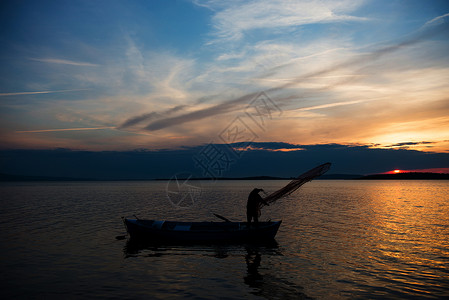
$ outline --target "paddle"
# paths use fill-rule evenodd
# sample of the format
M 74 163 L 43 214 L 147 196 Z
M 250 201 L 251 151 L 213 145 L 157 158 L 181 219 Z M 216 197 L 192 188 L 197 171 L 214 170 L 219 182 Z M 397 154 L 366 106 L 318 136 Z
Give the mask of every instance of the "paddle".
M 221 219 L 227 222 L 232 222 L 230 220 L 220 215 L 213 213 L 216 217 Z

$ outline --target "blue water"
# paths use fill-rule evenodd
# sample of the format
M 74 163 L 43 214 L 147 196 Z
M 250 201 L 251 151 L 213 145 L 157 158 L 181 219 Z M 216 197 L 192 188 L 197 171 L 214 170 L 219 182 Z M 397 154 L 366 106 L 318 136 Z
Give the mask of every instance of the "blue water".
M 284 185 L 286 181 L 241 181 L 189 182 L 180 187 L 166 181 L 144 182 L 29 182 L 0 184 L 0 259 L 0 283 L 2 298 L 36 298 L 51 299 L 62 298 L 175 299 L 179 298 L 204 299 L 269 299 L 424 298 L 435 299 L 449 297 L 449 181 L 317 181 L 306 184 L 292 196 L 263 209 L 261 219 L 283 220 L 274 244 L 262 245 L 142 245 L 115 238 L 126 233 L 120 217 L 136 215 L 141 218 L 155 219 L 220 221 L 211 213 L 218 213 L 232 220 L 244 220 L 247 194 L 256 186 L 270 192 Z

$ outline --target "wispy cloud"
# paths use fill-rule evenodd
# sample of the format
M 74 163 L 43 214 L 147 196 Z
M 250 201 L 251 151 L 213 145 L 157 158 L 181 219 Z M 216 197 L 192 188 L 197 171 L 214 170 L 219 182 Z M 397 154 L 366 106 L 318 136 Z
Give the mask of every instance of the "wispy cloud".
M 225 127 L 230 120 L 242 112 L 259 92 L 264 91 L 283 109 L 283 117 L 272 121 L 263 136 L 264 141 L 286 141 L 296 143 L 358 142 L 391 145 L 396 143 L 441 140 L 447 133 L 447 119 L 438 119 L 449 113 L 447 104 L 449 69 L 447 54 L 448 13 L 439 5 L 429 4 L 427 12 L 417 11 L 417 5 L 407 5 L 407 10 L 398 15 L 394 10 L 404 4 L 391 5 L 388 1 L 317 0 L 295 1 L 191 0 L 198 6 L 185 13 L 201 13 L 201 26 L 190 26 L 176 32 L 131 20 L 130 27 L 124 22 L 111 41 L 110 36 L 95 44 L 82 36 L 68 37 L 56 45 L 29 47 L 11 65 L 10 70 L 18 70 L 13 78 L 3 75 L 1 128 L 22 143 L 45 143 L 50 146 L 97 148 L 174 147 L 206 143 Z M 135 16 L 135 7 L 142 8 L 141 17 L 146 19 L 148 7 L 138 1 L 127 16 Z M 44 96 L 53 93 L 70 93 L 84 90 L 70 87 L 89 87 L 90 93 Z M 31 130 L 23 132 L 47 132 L 45 142 L 39 134 L 16 134 L 18 128 Z M 72 130 L 89 131 L 116 126 L 114 130 L 70 134 Z M 439 146 L 440 144 L 409 144 L 410 148 Z M 197 34 L 195 38 L 178 38 L 184 31 Z M 27 101 L 26 95 L 40 95 L 36 101 Z M 417 20 L 424 24 L 419 31 Z M 401 36 L 408 29 L 410 34 Z
M 344 70 L 350 67 L 354 68 L 369 68 L 369 65 L 380 58 L 404 48 L 408 46 L 411 46 L 423 41 L 425 34 L 420 34 L 409 37 L 398 43 L 380 47 L 378 49 L 335 64 L 326 68 L 316 70 L 290 79 L 286 82 L 277 86 L 265 90 L 270 93 L 282 92 L 288 89 L 293 88 L 300 83 L 309 79 L 326 75 L 339 70 Z M 150 114 L 138 116 L 139 122 L 146 121 L 152 122 L 144 128 L 150 131 L 159 130 L 188 122 L 195 121 L 221 114 L 228 113 L 242 108 L 242 105 L 249 103 L 258 93 L 254 92 L 205 108 L 172 117 L 169 117 L 153 121 L 155 114 Z M 296 97 L 312 96 L 314 92 L 337 87 L 337 86 L 346 84 L 351 78 L 343 78 L 340 82 L 329 84 L 324 84 L 320 89 L 309 89 L 305 92 L 296 92 L 295 96 L 277 98 L 277 101 L 291 100 Z M 372 99 L 357 100 L 329 103 L 302 109 L 303 110 L 308 110 L 335 107 L 345 105 L 356 104 L 368 101 L 372 101 Z M 426 32 L 428 36 L 436 31 Z M 438 31 L 445 29 L 440 27 Z
M 437 26 L 448 22 L 449 14 L 449 13 L 446 13 L 446 14 L 439 16 L 431 20 L 430 20 L 424 24 L 423 28 L 425 28 L 431 26 Z
M 70 89 L 68 90 L 64 90 L 46 91 L 42 91 L 24 92 L 18 92 L 4 93 L 0 93 L 0 96 L 9 96 L 26 95 L 43 94 L 60 93 L 71 92 L 84 91 L 89 89 Z
M 334 107 L 350 105 L 357 104 L 370 101 L 374 101 L 377 99 L 375 98 L 376 99 L 371 99 L 357 100 L 341 102 L 331 103 L 320 105 L 313 106 L 296 109 L 298 111 L 305 111 L 322 109 L 329 108 L 334 108 Z
M 185 105 L 179 105 L 167 110 L 163 112 L 152 112 L 133 117 L 129 118 L 118 127 L 120 129 L 131 127 L 138 125 L 144 122 L 148 122 L 158 118 L 164 117 L 170 115 L 179 111 L 185 108 L 187 106 Z
M 80 131 L 93 130 L 97 130 L 112 129 L 116 127 L 107 126 L 109 127 L 103 127 L 85 128 L 73 128 L 55 129 L 51 129 L 33 130 L 28 130 L 16 131 L 16 133 L 36 133 L 53 132 L 72 131 Z
M 96 67 L 100 66 L 98 64 L 94 64 L 92 63 L 75 61 L 63 59 L 53 58 L 30 58 L 30 60 L 46 63 L 57 64 L 69 65 L 76 66 Z
M 418 142 L 405 142 L 397 143 L 390 145 L 386 145 L 383 147 L 388 148 L 401 147 L 405 147 L 417 145 L 424 145 L 433 144 L 436 142 L 420 141 Z
M 236 41 L 242 39 L 243 36 L 250 31 L 260 29 L 271 29 L 284 28 L 304 25 L 309 24 L 339 22 L 358 21 L 366 21 L 367 18 L 355 16 L 350 14 L 358 7 L 363 4 L 363 1 L 350 1 L 346 0 L 334 1 L 295 1 L 287 2 L 279 0 L 273 1 L 232 1 L 226 2 L 228 5 L 214 1 L 197 1 L 194 3 L 208 8 L 217 12 L 212 19 L 216 32 L 217 40 L 228 41 Z
M 230 100 L 207 108 L 187 113 L 172 117 L 162 119 L 152 122 L 143 129 L 153 131 L 162 129 L 176 125 L 182 124 L 188 122 L 201 120 L 209 117 L 234 111 L 238 108 L 243 108 L 243 106 L 251 101 L 258 93 L 250 93 L 235 99 Z

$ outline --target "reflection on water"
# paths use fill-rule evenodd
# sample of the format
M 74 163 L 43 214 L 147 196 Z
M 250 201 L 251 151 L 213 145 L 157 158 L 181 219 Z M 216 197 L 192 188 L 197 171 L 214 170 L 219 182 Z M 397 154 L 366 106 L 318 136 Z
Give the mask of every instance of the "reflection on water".
M 381 279 L 389 286 L 397 285 L 391 288 L 392 292 L 400 294 L 405 293 L 411 293 L 422 296 L 431 296 L 432 292 L 428 288 L 429 284 L 438 287 L 442 290 L 447 289 L 448 280 L 437 275 L 448 273 L 449 261 L 449 212 L 447 200 L 447 189 L 445 195 L 435 192 L 445 185 L 426 183 L 415 183 L 413 187 L 406 181 L 393 181 L 388 184 L 372 187 L 367 195 L 373 212 L 367 239 L 371 246 L 370 257 L 375 273 L 383 275 Z
M 257 296 L 260 296 L 266 299 L 312 299 L 303 294 L 303 287 L 297 286 L 290 282 L 276 277 L 276 269 L 268 269 L 267 273 L 262 274 L 259 270 L 261 268 L 262 256 L 260 249 L 257 247 L 246 247 L 247 254 L 245 255 L 245 259 L 247 267 L 247 273 L 243 281 L 254 290 L 251 293 Z
M 303 287 L 295 285 L 287 280 L 278 277 L 276 268 L 263 264 L 263 260 L 269 260 L 277 256 L 282 256 L 278 243 L 274 241 L 262 243 L 240 244 L 227 245 L 223 244 L 178 244 L 152 243 L 147 241 L 133 240 L 128 240 L 123 250 L 124 258 L 134 258 L 153 259 L 153 258 L 169 260 L 182 256 L 186 257 L 186 260 L 199 256 L 225 260 L 230 259 L 240 264 L 244 261 L 246 265 L 246 272 L 242 272 L 243 277 L 243 281 L 250 289 L 250 294 L 267 299 L 311 299 L 304 294 Z M 169 271 L 159 267 L 158 271 L 163 273 Z
M 248 193 L 256 186 L 271 192 L 287 183 L 283 181 L 221 181 L 203 183 L 201 196 L 190 209 L 175 209 L 166 198 L 166 182 L 64 182 L 0 183 L 0 269 L 2 298 L 57 298 L 71 296 L 75 298 L 162 299 L 172 298 L 209 299 L 299 299 L 303 298 L 332 299 L 363 298 L 375 299 L 394 298 L 449 298 L 449 181 L 331 181 L 314 181 L 302 187 L 298 192 L 263 209 L 261 219 L 283 220 L 274 245 L 169 245 L 141 244 L 114 238 L 125 233 L 120 217 L 136 214 L 142 218 L 165 220 L 206 221 L 222 222 L 211 213 L 218 213 L 234 221 L 245 220 L 245 206 Z
M 429 297 L 449 295 L 449 186 L 447 181 L 418 182 L 402 181 L 376 181 L 364 182 L 350 187 L 337 181 L 321 182 L 315 185 L 327 186 L 328 190 L 326 194 L 315 188 L 306 186 L 302 193 L 294 196 L 302 207 L 287 206 L 286 210 L 294 211 L 295 218 L 284 220 L 284 224 L 290 227 L 289 233 L 300 232 L 302 236 L 301 255 L 316 264 L 310 268 L 312 277 L 324 276 L 330 280 L 329 290 L 339 290 L 339 297 L 366 297 L 370 298 L 409 297 Z M 320 288 L 321 284 L 314 283 L 305 285 Z M 294 219 L 301 224 L 290 225 Z M 325 297 L 336 297 L 325 293 Z

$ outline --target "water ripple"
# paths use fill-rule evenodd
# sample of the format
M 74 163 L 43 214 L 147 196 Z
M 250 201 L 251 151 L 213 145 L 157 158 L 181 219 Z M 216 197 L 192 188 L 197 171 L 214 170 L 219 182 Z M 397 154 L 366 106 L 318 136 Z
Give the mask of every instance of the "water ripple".
M 255 185 L 271 192 L 284 185 L 283 181 L 220 181 L 202 183 L 202 193 L 188 209 L 177 209 L 167 199 L 166 182 L 85 182 L 1 183 L 0 188 L 0 236 L 2 240 L 0 270 L 3 280 L 0 284 L 5 298 L 58 298 L 69 294 L 75 298 L 142 299 L 190 298 L 199 299 L 277 299 L 414 298 L 433 299 L 449 297 L 449 184 L 444 181 L 315 181 L 306 185 L 295 194 L 263 209 L 262 219 L 283 220 L 275 245 L 135 245 L 126 240 L 117 241 L 114 237 L 125 232 L 120 217 L 135 215 L 144 218 L 219 221 L 212 213 L 219 213 L 233 220 L 244 220 L 246 199 L 249 192 Z

